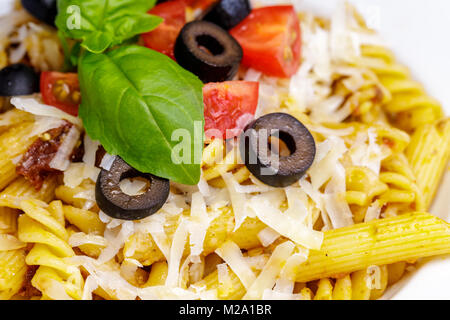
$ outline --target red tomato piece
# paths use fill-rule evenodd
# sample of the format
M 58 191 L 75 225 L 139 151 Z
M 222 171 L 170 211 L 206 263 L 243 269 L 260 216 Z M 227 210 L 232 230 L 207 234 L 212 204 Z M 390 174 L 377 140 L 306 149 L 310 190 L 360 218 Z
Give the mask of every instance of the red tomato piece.
M 249 16 L 229 32 L 239 42 L 243 49 L 244 55 L 242 63 L 247 66 L 260 71 L 268 75 L 283 78 L 291 77 L 298 69 L 300 65 L 301 53 L 301 31 L 298 17 L 292 5 L 286 5 L 282 6 L 273 6 L 254 9 Z
M 162 17 L 164 20 L 155 30 L 142 34 L 142 37 L 146 47 L 162 53 L 174 59 L 174 45 L 180 31 L 186 22 L 186 3 L 181 0 L 175 0 L 162 3 L 156 6 L 149 11 L 150 14 L 156 15 Z
M 218 83 L 208 83 L 203 88 L 204 111 L 205 121 L 205 134 L 208 139 L 214 137 L 226 139 L 232 138 L 240 134 L 245 127 L 253 118 L 258 104 L 259 86 L 259 82 L 241 81 L 229 81 Z
M 65 73 L 45 71 L 41 73 L 40 82 L 40 88 L 43 100 L 45 104 L 53 106 L 65 112 L 75 116 L 78 116 L 78 108 L 81 101 L 81 97 L 78 76 L 76 73 Z

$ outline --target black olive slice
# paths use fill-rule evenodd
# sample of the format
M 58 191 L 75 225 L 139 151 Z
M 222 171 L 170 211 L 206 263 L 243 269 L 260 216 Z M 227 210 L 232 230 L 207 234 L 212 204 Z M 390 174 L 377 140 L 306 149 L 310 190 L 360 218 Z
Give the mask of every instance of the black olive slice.
M 26 65 L 22 64 L 14 64 L 6 67 L 0 70 L 0 96 L 9 96 L 28 95 L 39 91 L 39 76 L 33 69 Z
M 158 211 L 164 204 L 168 197 L 170 189 L 170 185 L 168 180 L 149 174 L 142 173 L 133 168 L 118 156 L 108 171 L 103 169 L 99 175 L 96 185 L 96 200 L 99 207 L 104 213 L 116 219 L 131 220 L 137 220 L 142 219 L 151 215 Z M 142 194 L 131 196 L 123 192 L 119 184 L 123 179 L 141 177 L 150 181 L 150 186 L 146 192 Z
M 56 0 L 22 0 L 21 2 L 23 7 L 33 16 L 37 19 L 51 26 L 55 26 L 55 21 L 57 13 L 57 7 Z
M 205 13 L 202 18 L 202 20 L 208 21 L 218 25 L 224 29 L 229 30 L 237 25 L 250 14 L 251 10 L 251 6 L 248 0 L 221 0 L 210 7 Z
M 273 113 L 262 116 L 248 125 L 240 138 L 240 150 L 241 156 L 250 172 L 261 181 L 266 184 L 275 187 L 286 187 L 296 182 L 303 176 L 313 163 L 315 157 L 316 149 L 314 138 L 306 127 L 295 118 L 290 115 L 283 113 Z M 287 155 L 270 150 L 269 139 L 275 137 L 282 141 L 289 150 Z
M 243 53 L 242 48 L 236 40 L 224 30 L 218 26 L 212 23 L 204 21 L 194 21 L 185 25 L 177 38 L 174 50 L 174 54 L 177 61 L 182 67 L 197 75 L 204 83 L 213 82 L 220 82 L 232 79 L 236 74 L 242 59 Z

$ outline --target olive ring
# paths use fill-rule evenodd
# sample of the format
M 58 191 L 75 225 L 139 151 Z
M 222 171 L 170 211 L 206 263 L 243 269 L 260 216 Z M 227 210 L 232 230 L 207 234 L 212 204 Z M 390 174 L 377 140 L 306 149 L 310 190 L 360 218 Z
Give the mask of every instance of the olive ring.
M 250 172 L 261 181 L 266 184 L 275 187 L 286 187 L 298 181 L 306 172 L 311 166 L 314 160 L 316 152 L 316 148 L 314 138 L 306 127 L 295 118 L 285 113 L 272 113 L 258 118 L 247 126 L 240 138 L 240 150 L 241 156 Z M 290 155 L 285 156 L 279 155 L 273 156 L 274 152 L 269 152 L 270 156 L 260 148 L 265 144 L 261 143 L 260 139 L 269 139 L 274 131 L 277 134 L 279 139 L 284 142 L 290 151 Z M 261 130 L 266 130 L 266 134 L 262 137 Z
M 213 82 L 220 82 L 233 79 L 239 68 L 243 55 L 242 48 L 236 40 L 224 30 L 215 24 L 205 21 L 194 21 L 185 25 L 181 31 L 176 41 L 174 51 L 175 57 L 180 66 L 190 71 L 199 77 L 204 83 Z
M 170 185 L 167 179 L 160 178 L 150 174 L 142 173 L 133 168 L 122 159 L 117 156 L 109 171 L 104 169 L 99 174 L 96 185 L 96 200 L 99 207 L 104 213 L 116 219 L 131 220 L 137 220 L 145 218 L 158 211 L 164 204 L 168 197 L 170 189 Z M 132 178 L 134 177 L 141 177 L 150 180 L 150 186 L 147 191 L 142 194 L 132 196 L 125 193 L 121 190 L 120 183 L 123 179 Z

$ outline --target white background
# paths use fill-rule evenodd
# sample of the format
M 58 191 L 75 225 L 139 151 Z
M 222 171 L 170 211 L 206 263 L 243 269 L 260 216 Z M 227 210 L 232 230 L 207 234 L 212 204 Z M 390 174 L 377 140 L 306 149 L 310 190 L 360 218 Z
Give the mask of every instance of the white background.
M 400 61 L 410 67 L 414 78 L 422 82 L 429 93 L 443 103 L 446 110 L 450 115 L 450 36 L 450 0 L 350 0 L 366 18 L 371 26 L 378 30 L 396 54 Z M 450 299 L 450 258 L 439 258 L 429 262 L 388 292 L 386 298 L 405 299 Z M 340 0 L 294 0 L 296 7 L 302 10 L 310 10 L 323 14 L 329 14 Z M 442 187 L 434 208 L 432 212 L 444 218 L 450 218 L 448 194 L 450 187 L 450 174 L 447 174 L 446 187 Z M 12 0 L 0 0 L 0 15 L 8 12 Z

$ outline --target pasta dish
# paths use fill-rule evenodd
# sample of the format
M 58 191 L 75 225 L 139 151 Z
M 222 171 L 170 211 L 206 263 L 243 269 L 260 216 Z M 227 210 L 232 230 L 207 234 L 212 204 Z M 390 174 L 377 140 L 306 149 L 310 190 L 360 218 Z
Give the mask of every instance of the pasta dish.
M 201 299 L 365 300 L 381 298 L 387 288 L 400 280 L 420 259 L 450 253 L 450 225 L 428 212 L 450 157 L 450 121 L 439 102 L 428 95 L 350 3 L 342 3 L 330 17 L 316 16 L 298 6 L 255 0 L 133 0 L 111 1 L 93 0 L 17 1 L 11 13 L 0 18 L 0 299 L 90 300 Z

